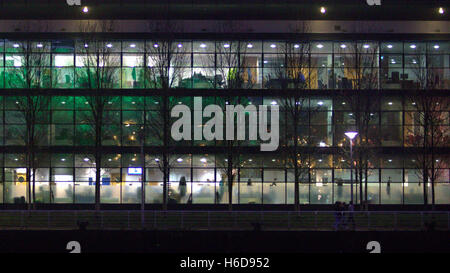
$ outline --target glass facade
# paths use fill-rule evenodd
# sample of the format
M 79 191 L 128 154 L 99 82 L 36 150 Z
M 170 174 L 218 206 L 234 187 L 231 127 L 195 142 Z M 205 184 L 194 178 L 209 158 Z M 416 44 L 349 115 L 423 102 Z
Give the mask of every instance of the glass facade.
M 276 41 L 218 41 L 182 40 L 173 42 L 161 41 L 99 41 L 77 40 L 27 41 L 0 40 L 0 47 L 0 164 L 0 203 L 24 203 L 34 198 L 34 203 L 95 203 L 96 172 L 100 172 L 100 202 L 107 204 L 136 204 L 141 202 L 142 179 L 145 179 L 145 203 L 158 204 L 163 202 L 163 188 L 167 185 L 167 202 L 181 204 L 228 204 L 230 196 L 228 174 L 233 173 L 231 196 L 233 204 L 295 204 L 295 184 L 299 183 L 299 204 L 328 204 L 350 200 L 350 170 L 349 145 L 344 132 L 365 129 L 355 141 L 355 153 L 361 173 L 353 173 L 355 201 L 362 197 L 372 204 L 424 204 L 424 194 L 431 200 L 433 187 L 435 204 L 450 204 L 449 111 L 449 97 L 445 93 L 450 87 L 450 42 L 446 41 L 316 41 L 306 42 Z M 230 142 L 218 140 L 175 140 L 167 136 L 176 118 L 171 118 L 170 111 L 175 105 L 185 105 L 194 110 L 195 99 L 201 99 L 204 108 L 208 105 L 263 105 L 280 107 L 279 150 L 272 152 L 260 152 L 260 140 L 233 141 L 233 164 L 228 164 Z M 433 98 L 426 101 L 416 93 L 417 89 L 428 93 Z M 426 184 L 422 167 L 425 163 L 431 171 Z M 165 184 L 163 161 L 165 157 L 167 162 L 167 180 Z M 424 124 L 425 117 L 431 116 L 432 124 Z M 431 131 L 431 146 L 426 146 L 428 135 Z M 425 109 L 426 103 L 434 105 Z
M 79 41 L 62 40 L 50 41 L 20 41 L 0 40 L 1 57 L 0 62 L 0 88 L 12 89 L 27 88 L 82 89 L 89 86 L 87 71 L 93 72 L 98 67 L 108 75 L 109 85 L 104 87 L 115 89 L 161 89 L 162 71 L 166 71 L 170 88 L 219 89 L 235 88 L 252 89 L 280 89 L 301 87 L 305 89 L 416 89 L 431 85 L 435 89 L 450 89 L 450 41 L 421 42 L 415 41 L 340 41 L 336 42 L 248 41 L 202 41 L 182 40 L 174 42 L 160 41 Z M 32 83 L 24 74 L 24 67 L 34 74 Z M 242 76 L 240 81 L 234 82 L 236 72 Z

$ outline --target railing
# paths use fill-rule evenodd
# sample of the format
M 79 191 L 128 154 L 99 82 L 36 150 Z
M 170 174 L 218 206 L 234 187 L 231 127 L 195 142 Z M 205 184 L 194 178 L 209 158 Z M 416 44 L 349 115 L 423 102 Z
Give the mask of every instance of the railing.
M 355 212 L 313 211 L 301 211 L 297 212 L 291 211 L 141 211 L 137 210 L 123 211 L 104 210 L 100 211 L 84 210 L 47 210 L 26 211 L 20 210 L 2 210 L 0 214 L 0 229 L 41 230 L 68 230 L 75 229 L 100 230 L 138 230 L 142 229 L 151 230 L 263 230 L 267 231 L 310 230 L 319 231 L 342 230 L 357 230 L 361 231 L 380 230 L 392 231 L 445 230 L 450 230 L 450 212 L 446 211 L 421 212 L 417 211 L 359 211 Z M 350 218 L 353 214 L 354 226 Z

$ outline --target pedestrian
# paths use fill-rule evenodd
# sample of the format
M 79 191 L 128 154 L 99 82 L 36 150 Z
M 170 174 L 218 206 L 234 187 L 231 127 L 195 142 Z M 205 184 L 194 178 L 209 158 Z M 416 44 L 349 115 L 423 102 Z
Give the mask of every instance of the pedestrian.
M 348 206 L 348 213 L 347 224 L 353 223 L 352 224 L 352 230 L 356 229 L 355 228 L 354 212 L 354 208 L 353 201 L 350 201 L 350 202 Z
M 277 186 L 276 181 L 277 183 L 277 178 L 274 178 L 274 180 L 272 184 L 269 186 Z
M 335 218 L 334 229 L 337 231 L 339 228 L 340 223 L 341 219 L 341 215 L 339 210 L 340 208 L 340 202 L 338 201 L 336 201 L 334 207 L 335 212 L 334 215 L 335 213 Z
M 346 229 L 347 227 L 347 212 L 346 214 L 347 208 L 347 204 L 344 202 L 343 201 L 341 208 L 341 226 Z

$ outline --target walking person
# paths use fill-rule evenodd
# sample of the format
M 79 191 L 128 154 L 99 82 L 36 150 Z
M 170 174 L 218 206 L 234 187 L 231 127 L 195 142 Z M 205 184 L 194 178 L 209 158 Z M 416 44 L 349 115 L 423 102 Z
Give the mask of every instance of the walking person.
M 347 229 L 347 212 L 346 214 L 347 208 L 347 204 L 344 202 L 343 201 L 341 208 L 341 226 L 345 229 Z
M 353 201 L 350 201 L 350 202 L 348 206 L 348 215 L 347 222 L 348 224 L 352 223 L 352 230 L 355 230 L 355 226 L 354 213 L 354 208 Z
M 339 230 L 340 223 L 341 219 L 341 215 L 339 209 L 340 211 L 340 202 L 338 201 L 336 201 L 334 206 L 335 214 L 334 212 L 335 218 L 334 228 L 336 231 Z
M 274 178 L 274 180 L 270 186 L 277 186 L 276 181 L 277 183 L 277 178 Z

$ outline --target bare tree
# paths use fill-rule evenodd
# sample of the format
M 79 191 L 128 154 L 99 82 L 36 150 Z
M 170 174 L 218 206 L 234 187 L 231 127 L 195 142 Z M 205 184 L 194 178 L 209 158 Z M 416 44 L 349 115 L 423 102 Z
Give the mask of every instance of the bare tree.
M 429 205 L 427 185 L 431 183 L 431 201 L 432 209 L 435 210 L 435 183 L 443 174 L 441 169 L 444 165 L 445 160 L 439 160 L 436 155 L 436 149 L 447 144 L 449 140 L 448 130 L 446 126 L 448 123 L 448 113 L 450 106 L 450 101 L 448 97 L 432 94 L 441 88 L 441 83 L 439 69 L 434 68 L 432 64 L 427 61 L 424 54 L 425 49 L 419 45 L 414 49 L 415 53 L 408 58 L 408 65 L 416 79 L 415 89 L 409 99 L 408 105 L 414 111 L 406 113 L 406 117 L 413 126 L 407 126 L 405 131 L 406 135 L 405 145 L 414 146 L 412 154 L 417 169 L 416 174 L 423 184 L 424 206 Z
M 114 21 L 88 22 L 80 25 L 80 32 L 84 35 L 79 44 L 79 49 L 81 52 L 82 69 L 78 70 L 79 85 L 89 90 L 88 94 L 84 97 L 90 109 L 89 114 L 84 118 L 89 122 L 92 133 L 95 139 L 95 162 L 96 168 L 95 191 L 95 204 L 96 210 L 100 210 L 101 166 L 101 159 L 103 154 L 102 135 L 103 125 L 108 122 L 106 112 L 109 103 L 113 101 L 115 97 L 104 95 L 104 90 L 114 88 L 119 80 L 117 69 L 121 62 L 120 55 L 114 53 L 113 43 L 103 41 L 97 38 L 98 33 L 106 32 L 110 32 L 114 30 Z
M 170 20 L 159 22 L 148 22 L 148 30 L 151 32 L 158 32 L 163 34 L 164 38 L 146 44 L 145 49 L 145 77 L 146 85 L 150 88 L 160 89 L 163 94 L 155 99 L 155 103 L 159 105 L 156 110 L 151 112 L 151 115 L 147 121 L 146 125 L 148 133 L 158 139 L 163 148 L 162 153 L 162 160 L 158 161 L 159 168 L 163 173 L 163 210 L 167 210 L 169 179 L 169 172 L 171 164 L 170 159 L 170 155 L 173 151 L 170 147 L 170 141 L 169 137 L 170 129 L 170 109 L 175 103 L 175 98 L 168 95 L 168 90 L 177 86 L 181 81 L 184 73 L 186 69 L 184 67 L 187 60 L 186 48 L 182 43 L 175 40 L 176 34 L 181 31 L 180 26 Z
M 427 185 L 431 184 L 431 201 L 432 209 L 435 209 L 435 184 L 444 173 L 441 168 L 445 166 L 445 160 L 439 159 L 436 153 L 437 148 L 448 144 L 449 138 L 447 126 L 448 122 L 449 100 L 447 97 L 436 96 L 429 93 L 432 89 L 424 89 L 422 90 L 417 90 L 413 96 L 412 95 L 409 102 L 413 106 L 414 112 L 408 113 L 410 121 L 412 125 L 406 127 L 406 144 L 413 147 L 411 156 L 412 155 L 414 159 L 414 164 L 417 169 L 416 174 L 423 184 L 424 206 L 429 205 Z
M 49 88 L 51 85 L 51 74 L 49 54 L 45 54 L 50 51 L 50 47 L 48 43 L 27 41 L 18 41 L 12 45 L 18 50 L 18 55 L 13 56 L 16 68 L 9 71 L 6 84 L 10 88 L 15 88 L 19 89 L 26 88 L 26 94 L 21 96 L 16 96 L 16 106 L 23 118 L 26 124 L 26 131 L 20 131 L 19 137 L 24 140 L 26 147 L 26 151 L 27 171 L 26 176 L 28 184 L 28 208 L 35 208 L 36 199 L 35 188 L 36 158 L 37 147 L 42 144 L 48 135 L 48 131 L 44 127 L 37 124 L 45 120 L 47 120 L 44 115 L 48 115 L 48 109 L 50 101 L 50 97 L 42 94 L 39 90 L 43 88 Z
M 277 47 L 278 55 L 282 57 L 268 61 L 273 62 L 267 73 L 268 75 L 265 85 L 266 88 L 280 88 L 289 93 L 280 99 L 280 105 L 284 115 L 283 120 L 286 133 L 286 139 L 283 149 L 287 167 L 294 170 L 294 203 L 295 210 L 300 210 L 300 184 L 309 174 L 309 154 L 301 147 L 306 145 L 310 140 L 310 135 L 301 132 L 302 125 L 307 121 L 307 113 L 314 110 L 310 108 L 309 101 L 306 95 L 306 91 L 311 85 L 311 83 L 317 80 L 315 76 L 310 73 L 310 63 L 316 61 L 311 56 L 311 48 L 309 43 L 298 43 L 295 41 L 288 41 Z M 309 27 L 305 22 L 291 27 L 295 33 L 308 33 Z
M 345 106 L 344 108 L 350 111 L 351 119 L 354 129 L 358 134 L 355 143 L 357 147 L 354 151 L 354 162 L 352 162 L 352 169 L 356 169 L 355 182 L 359 184 L 359 199 L 362 205 L 367 202 L 368 194 L 368 178 L 370 175 L 370 159 L 376 151 L 375 146 L 379 145 L 380 140 L 374 130 L 376 121 L 380 118 L 378 114 L 380 105 L 378 90 L 378 60 L 379 52 L 378 45 L 374 43 L 352 43 L 339 45 L 338 55 L 335 59 L 335 71 L 341 74 L 342 78 L 337 81 L 337 90 L 339 98 Z M 343 145 L 345 153 L 347 145 Z M 341 137 L 345 140 L 345 135 Z

